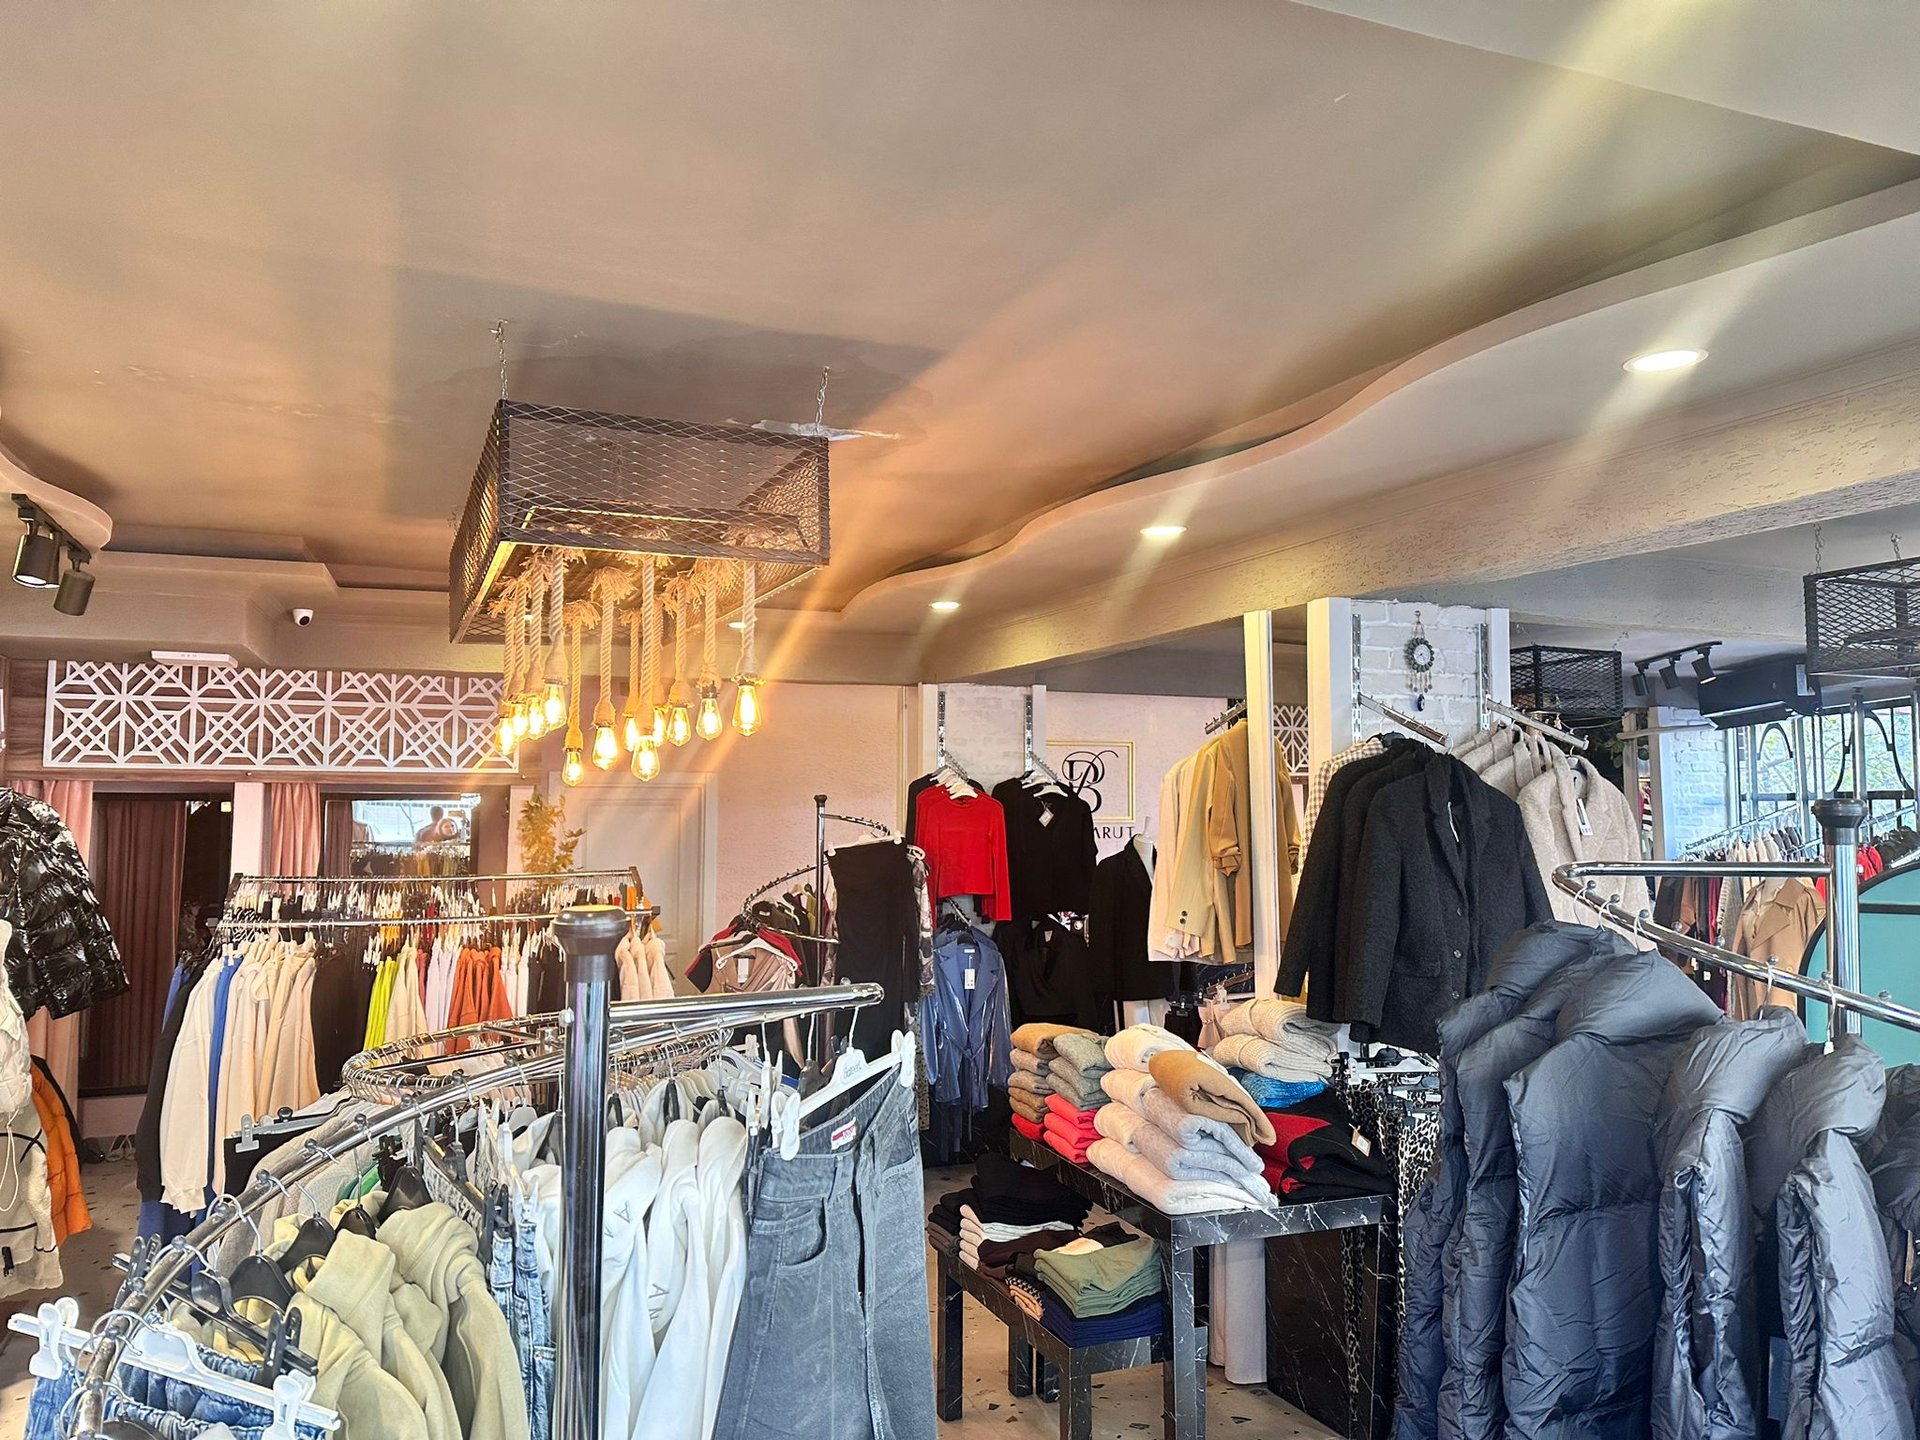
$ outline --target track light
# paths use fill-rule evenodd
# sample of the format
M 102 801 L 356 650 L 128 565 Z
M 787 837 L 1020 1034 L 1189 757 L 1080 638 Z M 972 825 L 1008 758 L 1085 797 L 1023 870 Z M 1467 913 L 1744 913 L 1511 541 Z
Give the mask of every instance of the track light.
M 1699 648 L 1699 652 L 1691 663 L 1692 672 L 1697 683 L 1702 684 L 1713 683 L 1718 677 L 1711 662 L 1710 651 L 1720 642 L 1709 642 Z
M 54 609 L 60 614 L 77 617 L 87 612 L 94 581 L 92 574 L 84 567 L 90 557 L 78 547 L 70 545 L 68 549 L 69 569 L 60 580 L 54 602 Z
M 1677 659 L 1669 658 L 1661 667 L 1660 672 L 1663 680 L 1668 687 L 1676 687 L 1679 683 L 1679 676 Z
M 13 574 L 15 581 L 25 587 L 39 589 L 55 587 L 59 579 L 60 545 L 56 534 L 36 511 L 27 515 L 28 530 L 19 542 Z

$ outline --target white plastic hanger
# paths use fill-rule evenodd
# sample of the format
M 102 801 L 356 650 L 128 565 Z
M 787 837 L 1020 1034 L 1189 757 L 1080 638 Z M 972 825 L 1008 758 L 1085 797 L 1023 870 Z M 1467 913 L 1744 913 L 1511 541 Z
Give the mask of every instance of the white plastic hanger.
M 797 1153 L 801 1122 L 832 1100 L 844 1095 L 863 1083 L 893 1068 L 903 1089 L 914 1085 L 915 1040 L 911 1034 L 895 1031 L 889 1052 L 869 1062 L 860 1050 L 850 1047 L 835 1060 L 832 1077 L 827 1085 L 804 1100 L 794 1091 L 783 1090 L 773 1098 L 771 1134 L 783 1159 L 792 1159 Z

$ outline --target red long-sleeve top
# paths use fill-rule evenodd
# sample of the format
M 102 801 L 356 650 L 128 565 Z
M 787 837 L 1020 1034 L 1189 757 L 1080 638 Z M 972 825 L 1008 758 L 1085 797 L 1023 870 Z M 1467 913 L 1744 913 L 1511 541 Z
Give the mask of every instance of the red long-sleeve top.
M 935 785 L 922 792 L 916 799 L 914 839 L 927 856 L 929 892 L 935 902 L 952 895 L 979 896 L 984 919 L 999 921 L 1011 918 L 1011 904 L 1004 811 L 999 803 L 984 793 L 957 800 L 943 785 Z

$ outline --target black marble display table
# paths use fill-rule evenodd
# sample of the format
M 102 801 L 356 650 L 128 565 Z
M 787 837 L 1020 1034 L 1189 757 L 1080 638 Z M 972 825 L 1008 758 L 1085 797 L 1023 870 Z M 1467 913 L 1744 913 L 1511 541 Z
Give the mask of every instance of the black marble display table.
M 936 1249 L 938 1296 L 937 1390 L 938 1412 L 942 1421 L 959 1419 L 962 1409 L 963 1371 L 963 1297 L 970 1295 L 1009 1328 L 1008 1386 L 1014 1396 L 1032 1395 L 1038 1377 L 1044 1398 L 1059 1400 L 1059 1432 L 1063 1440 L 1092 1440 L 1092 1381 L 1098 1374 L 1165 1362 L 1169 1338 L 1164 1334 L 1074 1348 L 1019 1306 L 1003 1283 Z M 1049 1393 L 1045 1379 L 1036 1376 L 1035 1354 L 1055 1368 L 1059 1379 L 1057 1396 Z
M 1278 1395 L 1356 1440 L 1382 1435 L 1392 1395 L 1377 1323 L 1389 1267 L 1384 1238 L 1385 1196 L 1280 1204 L 1270 1211 L 1226 1211 L 1184 1216 L 1165 1215 L 1103 1172 L 1070 1162 L 1049 1147 L 1014 1133 L 1008 1138 L 1011 1156 L 1051 1170 L 1070 1188 L 1162 1244 L 1170 1315 L 1164 1383 L 1163 1433 L 1167 1440 L 1198 1440 L 1205 1435 L 1207 1304 L 1197 1281 L 1205 1247 L 1249 1238 L 1267 1241 L 1270 1385 Z M 1341 1245 L 1352 1240 L 1367 1252 L 1360 1267 L 1341 1264 Z M 1342 1276 L 1360 1280 L 1358 1323 Z M 1289 1242 L 1309 1244 L 1310 1253 L 1294 1257 Z M 1072 1433 L 1064 1428 L 1069 1407 L 1062 1403 L 1062 1436 Z M 1331 1269 L 1320 1252 L 1332 1245 Z M 1341 1234 L 1370 1228 L 1368 1237 Z

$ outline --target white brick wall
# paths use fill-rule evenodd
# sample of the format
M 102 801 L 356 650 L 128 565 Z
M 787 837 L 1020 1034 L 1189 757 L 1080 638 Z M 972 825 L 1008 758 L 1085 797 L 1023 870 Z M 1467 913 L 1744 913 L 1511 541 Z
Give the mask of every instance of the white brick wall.
M 1709 726 L 1661 731 L 1652 749 L 1655 798 L 1663 814 L 1666 859 L 1678 854 L 1695 839 L 1722 830 L 1730 823 L 1727 805 L 1727 758 L 1723 733 Z
M 1482 632 L 1497 612 L 1467 607 L 1433 605 L 1412 601 L 1351 601 L 1361 628 L 1359 690 L 1449 734 L 1476 729 L 1480 722 L 1480 687 L 1482 679 Z M 1416 616 L 1436 654 L 1425 708 L 1416 710 L 1405 659 L 1405 646 L 1414 636 Z M 1388 724 L 1369 710 L 1352 716 L 1354 734 L 1374 733 Z M 1496 695 L 1506 692 L 1505 665 L 1500 663 L 1493 678 Z M 1504 634 L 1497 648 L 1497 658 L 1505 660 Z M 1342 740 L 1328 747 L 1330 754 L 1351 741 Z

